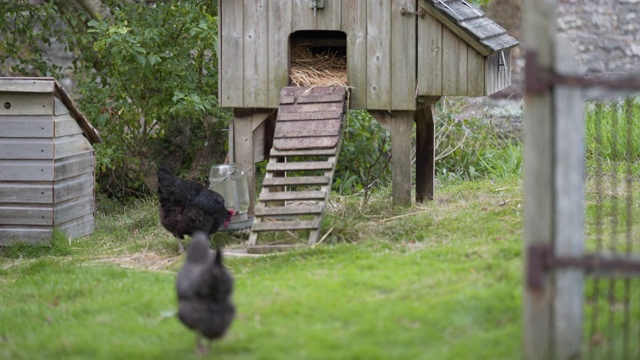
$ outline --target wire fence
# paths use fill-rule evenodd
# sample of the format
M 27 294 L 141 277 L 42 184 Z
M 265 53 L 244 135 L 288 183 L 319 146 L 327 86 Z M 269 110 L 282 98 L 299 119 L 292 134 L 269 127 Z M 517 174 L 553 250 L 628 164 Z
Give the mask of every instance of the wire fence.
M 640 195 L 637 190 L 640 173 L 640 103 L 636 97 L 628 97 L 621 100 L 587 103 L 586 110 L 586 206 L 586 235 L 585 252 L 609 256 L 622 256 L 640 259 L 640 207 L 638 202 Z M 622 270 L 613 277 L 601 278 L 593 276 L 586 279 L 584 317 L 584 359 L 640 359 L 640 278 Z

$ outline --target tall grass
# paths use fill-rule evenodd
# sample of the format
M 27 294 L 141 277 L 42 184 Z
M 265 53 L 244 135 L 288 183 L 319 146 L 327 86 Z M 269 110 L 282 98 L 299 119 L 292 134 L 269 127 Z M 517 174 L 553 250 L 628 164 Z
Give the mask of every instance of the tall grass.
M 588 102 L 585 107 L 586 111 L 585 133 L 587 153 L 587 159 L 592 170 L 598 161 L 604 166 L 614 163 L 630 162 L 635 164 L 640 158 L 640 99 L 631 97 L 623 100 L 604 102 Z
M 516 135 L 502 131 L 490 121 L 476 118 L 465 118 L 461 116 L 464 100 L 458 99 L 445 98 L 440 102 L 437 110 L 438 118 L 436 125 L 436 159 L 436 174 L 441 181 L 464 180 L 469 180 L 489 178 L 502 178 L 521 175 L 523 162 L 523 146 L 520 138 Z

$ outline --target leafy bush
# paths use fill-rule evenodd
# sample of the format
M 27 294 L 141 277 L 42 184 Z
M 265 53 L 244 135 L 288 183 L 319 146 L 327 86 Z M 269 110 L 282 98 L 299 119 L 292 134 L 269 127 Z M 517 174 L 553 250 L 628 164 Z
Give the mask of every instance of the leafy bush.
M 0 1 L 0 24 L 6 29 L 0 42 L 0 53 L 4 70 L 14 74 L 62 77 L 63 69 L 47 60 L 47 46 L 54 37 L 76 56 L 71 65 L 77 84 L 74 92 L 79 107 L 99 131 L 104 142 L 95 146 L 97 155 L 97 180 L 100 193 L 120 199 L 147 195 L 154 187 L 154 162 L 169 165 L 182 171 L 188 171 L 191 177 L 201 176 L 212 163 L 222 162 L 226 154 L 226 129 L 231 117 L 229 112 L 217 108 L 217 10 L 215 2 L 200 2 L 184 1 L 158 2 L 151 6 L 143 2 L 107 2 L 111 16 L 107 19 L 84 12 L 72 2 L 45 2 L 40 4 L 21 1 L 15 4 Z
M 517 137 L 503 132 L 491 123 L 478 119 L 461 119 L 460 113 L 463 100 L 444 98 L 436 105 L 436 175 L 442 181 L 478 179 L 485 178 L 501 178 L 521 174 L 523 161 L 522 144 Z M 363 194 L 365 203 L 375 190 L 391 185 L 391 134 L 383 127 L 365 110 L 351 111 L 341 148 L 334 184 L 336 191 L 342 195 Z M 413 135 L 413 165 L 415 169 L 415 129 Z
M 503 132 L 490 122 L 475 118 L 465 119 L 460 119 L 461 105 L 461 100 L 445 98 L 438 103 L 436 129 L 436 175 L 442 181 L 479 179 L 484 178 L 501 178 L 521 174 L 523 161 L 522 151 L 523 147 L 521 141 L 513 135 Z
M 84 75 L 78 89 L 83 99 L 79 102 L 101 131 L 105 143 L 97 146 L 99 182 L 103 192 L 123 197 L 149 193 L 153 176 L 153 162 L 168 164 L 176 168 L 199 170 L 192 167 L 212 165 L 212 157 L 199 164 L 193 164 L 200 149 L 206 149 L 220 161 L 224 159 L 227 135 L 222 134 L 230 119 L 229 113 L 217 108 L 217 60 L 214 50 L 217 46 L 215 10 L 192 2 L 181 2 L 178 6 L 162 2 L 151 8 L 143 5 L 114 11 L 112 21 L 108 23 L 91 20 L 89 33 L 94 37 L 94 48 L 100 59 L 109 65 Z

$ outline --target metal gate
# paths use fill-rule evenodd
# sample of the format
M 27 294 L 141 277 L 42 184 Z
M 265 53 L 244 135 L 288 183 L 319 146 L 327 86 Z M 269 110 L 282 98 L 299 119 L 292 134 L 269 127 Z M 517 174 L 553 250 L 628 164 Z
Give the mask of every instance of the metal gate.
M 640 99 L 629 94 L 640 92 L 640 77 L 597 79 L 585 77 L 576 70 L 569 44 L 555 34 L 554 1 L 525 1 L 525 122 L 525 259 L 524 313 L 525 359 L 640 359 L 640 200 L 640 129 Z

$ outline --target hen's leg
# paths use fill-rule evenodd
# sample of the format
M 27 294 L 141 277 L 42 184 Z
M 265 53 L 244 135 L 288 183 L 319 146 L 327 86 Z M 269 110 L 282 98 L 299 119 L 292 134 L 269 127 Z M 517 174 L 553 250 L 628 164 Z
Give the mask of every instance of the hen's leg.
M 196 344 L 196 351 L 198 355 L 203 356 L 208 354 L 210 350 L 210 349 L 205 342 L 200 334 L 197 335 Z
M 176 237 L 178 244 L 179 248 L 178 253 L 181 254 L 185 252 L 184 245 L 183 247 L 182 240 L 178 237 Z

